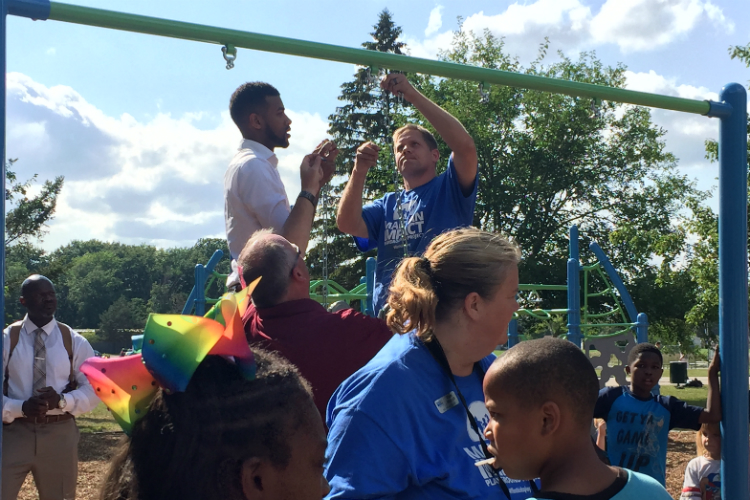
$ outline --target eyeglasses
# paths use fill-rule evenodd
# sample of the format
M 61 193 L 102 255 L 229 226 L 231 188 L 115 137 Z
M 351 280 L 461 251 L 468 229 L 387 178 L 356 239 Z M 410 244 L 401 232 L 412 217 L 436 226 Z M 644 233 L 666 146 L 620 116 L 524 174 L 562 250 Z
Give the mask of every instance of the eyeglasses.
M 292 268 L 291 268 L 288 276 L 293 277 L 294 270 L 296 267 L 298 262 L 301 255 L 301 250 L 297 245 L 292 243 L 293 244 L 291 244 L 293 248 L 296 248 L 297 252 Z

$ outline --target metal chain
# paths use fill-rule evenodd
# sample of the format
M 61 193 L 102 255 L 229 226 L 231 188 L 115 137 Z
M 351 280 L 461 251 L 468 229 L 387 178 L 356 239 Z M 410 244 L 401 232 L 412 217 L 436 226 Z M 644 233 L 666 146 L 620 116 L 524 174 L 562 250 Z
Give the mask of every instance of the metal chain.
M 327 183 L 321 190 L 320 197 L 320 201 L 322 208 L 321 221 L 323 225 L 323 289 L 322 293 L 323 299 L 323 306 L 327 308 L 328 304 L 328 233 L 327 228 L 328 224 L 329 192 L 330 187 Z

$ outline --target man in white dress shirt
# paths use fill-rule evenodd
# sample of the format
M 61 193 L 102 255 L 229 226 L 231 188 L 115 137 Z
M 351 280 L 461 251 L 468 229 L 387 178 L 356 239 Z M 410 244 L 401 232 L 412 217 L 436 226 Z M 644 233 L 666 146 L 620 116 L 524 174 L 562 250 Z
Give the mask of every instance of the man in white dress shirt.
M 41 500 L 74 499 L 76 491 L 79 433 L 74 417 L 93 409 L 99 402 L 94 390 L 78 367 L 88 358 L 94 356 L 94 351 L 86 339 L 68 327 L 54 319 L 57 303 L 54 287 L 49 279 L 40 275 L 32 275 L 22 283 L 20 303 L 28 310 L 24 319 L 9 326 L 3 333 L 3 368 L 2 500 L 15 500 L 28 472 L 32 472 Z
M 291 121 L 286 114 L 279 92 L 271 84 L 260 82 L 249 82 L 239 87 L 230 98 L 230 114 L 243 137 L 240 147 L 229 165 L 224 178 L 225 208 L 225 222 L 229 249 L 233 260 L 237 258 L 252 234 L 262 228 L 270 228 L 305 251 L 308 243 L 320 189 L 332 177 L 335 158 L 338 153 L 334 142 L 324 141 L 314 150 L 313 155 L 306 156 L 300 168 L 301 190 L 292 210 L 277 167 L 278 161 L 273 149 L 289 147 Z M 227 285 L 234 279 L 230 276 Z

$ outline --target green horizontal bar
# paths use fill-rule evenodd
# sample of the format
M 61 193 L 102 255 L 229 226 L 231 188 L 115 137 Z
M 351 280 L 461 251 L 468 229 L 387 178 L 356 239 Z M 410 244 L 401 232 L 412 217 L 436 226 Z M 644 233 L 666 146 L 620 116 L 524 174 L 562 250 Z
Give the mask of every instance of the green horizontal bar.
M 587 314 L 586 317 L 589 318 L 602 318 L 614 315 L 622 311 L 621 310 L 618 306 L 618 308 L 608 312 L 602 313 L 595 313 Z
M 708 113 L 710 108 L 708 101 L 694 100 L 536 76 L 446 62 L 300 40 L 233 30 L 202 25 L 53 2 L 51 2 L 49 19 L 59 21 L 224 45 L 228 44 L 243 48 L 390 69 L 486 83 L 614 101 L 704 115 Z
M 600 323 L 596 324 L 584 324 L 578 325 L 582 328 L 589 328 L 610 327 L 631 327 L 635 328 L 636 324 L 634 323 Z
M 590 298 L 593 297 L 597 297 L 608 294 L 612 292 L 612 288 L 611 287 L 599 292 L 594 292 L 585 294 Z
M 628 332 L 628 329 L 624 329 L 626 330 L 621 330 L 613 333 L 600 335 L 590 336 L 584 336 L 584 343 L 587 341 L 593 341 L 599 339 L 606 339 L 612 337 L 618 336 Z
M 557 291 L 567 291 L 567 285 L 550 285 L 528 284 L 519 284 L 519 290 L 524 291 L 530 291 L 532 290 L 536 291 L 540 290 Z

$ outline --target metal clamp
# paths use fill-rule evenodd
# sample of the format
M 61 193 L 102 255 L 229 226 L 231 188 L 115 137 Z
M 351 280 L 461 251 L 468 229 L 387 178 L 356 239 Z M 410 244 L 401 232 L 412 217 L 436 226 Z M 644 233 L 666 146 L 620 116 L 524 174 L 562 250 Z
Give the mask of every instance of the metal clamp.
M 596 119 L 598 119 L 602 118 L 602 111 L 600 107 L 601 103 L 600 99 L 596 97 L 592 99 L 591 107 L 592 117 Z
M 380 69 L 373 66 L 369 66 L 371 67 L 366 68 L 364 76 L 364 84 L 373 86 L 378 84 L 379 78 Z
M 226 44 L 228 45 L 223 46 L 221 50 L 224 58 L 227 63 L 226 68 L 228 71 L 234 67 L 234 62 L 237 56 L 237 51 L 235 47 L 230 44 Z
M 484 82 L 480 82 L 478 90 L 480 95 L 480 104 L 488 104 L 490 101 L 490 85 Z

